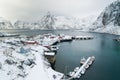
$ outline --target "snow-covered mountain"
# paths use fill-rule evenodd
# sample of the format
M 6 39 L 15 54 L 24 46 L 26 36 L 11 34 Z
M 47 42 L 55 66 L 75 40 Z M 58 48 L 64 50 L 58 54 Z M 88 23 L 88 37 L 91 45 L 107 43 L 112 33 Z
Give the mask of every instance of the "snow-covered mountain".
M 46 29 L 79 29 L 83 31 L 90 31 L 101 32 L 115 34 L 120 34 L 120 0 L 118 0 L 114 2 L 107 6 L 101 13 L 98 17 L 92 15 L 87 17 L 81 18 L 72 17 L 60 16 L 54 15 L 49 12 L 36 22 L 29 22 L 21 21 L 19 20 L 15 22 L 13 26 L 12 25 L 10 22 L 10 21 L 5 20 L 2 18 L 0 18 L 0 29 L 43 29 L 41 30 Z
M 39 20 L 40 26 L 42 26 L 43 29 L 54 29 L 55 24 L 56 20 L 56 19 L 53 14 L 52 16 L 50 12 L 48 12 L 45 16 L 44 15 L 40 21 Z
M 39 22 L 39 23 L 43 30 L 44 29 L 72 29 L 75 28 L 73 29 L 79 28 L 79 26 L 80 20 L 77 19 L 73 17 L 72 17 L 58 16 L 54 15 L 49 12 L 43 17 L 42 18 Z
M 14 28 L 11 23 L 11 22 L 4 19 L 5 18 L 0 17 L 0 29 L 13 29 Z
M 89 31 L 90 29 L 90 28 L 97 18 L 98 15 L 93 14 L 95 15 L 91 15 L 81 18 L 79 18 L 79 23 L 80 21 L 79 25 L 80 25 L 78 29 L 82 30 L 83 31 Z
M 77 19 L 72 17 L 58 16 L 52 15 L 49 11 L 47 14 L 42 17 L 39 21 L 31 23 L 31 22 L 17 21 L 14 23 L 14 26 L 18 29 L 68 29 L 79 28 L 79 20 L 77 20 Z
M 27 29 L 75 29 L 86 30 L 90 24 L 92 24 L 96 17 L 95 16 L 91 16 L 83 18 L 69 17 L 62 16 L 58 16 L 54 15 L 49 12 L 41 18 L 38 22 L 33 23 L 21 21 L 16 21 L 14 25 L 17 29 L 24 29 L 22 28 Z
M 15 22 L 14 25 L 16 29 L 40 29 L 40 24 L 35 22 L 33 23 L 22 21 L 19 20 Z
M 104 9 L 104 10 L 93 24 L 93 25 L 90 29 L 90 30 L 100 32 L 102 32 L 114 34 L 120 34 L 120 1 L 118 0 L 112 3 Z
M 89 25 L 91 25 L 95 20 L 96 18 L 97 17 L 92 15 L 87 17 L 82 18 L 72 17 L 58 16 L 53 15 L 49 12 L 48 11 L 47 15 L 45 15 L 42 19 L 40 23 L 43 28 L 46 29 L 75 29 L 86 30 L 86 27 L 87 29 Z
M 16 21 L 12 26 L 11 22 L 6 20 L 2 18 L 0 18 L 0 29 L 42 29 L 40 30 L 47 29 L 77 29 L 84 30 L 88 30 L 89 25 L 93 23 L 94 18 L 97 18 L 92 16 L 91 16 L 83 18 L 71 17 L 60 16 L 54 15 L 49 12 L 47 14 L 42 17 L 39 21 L 35 22 L 31 22 L 23 21 L 20 20 Z

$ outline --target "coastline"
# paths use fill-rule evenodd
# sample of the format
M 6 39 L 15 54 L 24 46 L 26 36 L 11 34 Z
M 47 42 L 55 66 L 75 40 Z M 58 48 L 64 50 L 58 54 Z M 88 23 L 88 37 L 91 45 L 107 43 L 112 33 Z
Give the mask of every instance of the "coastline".
M 1 66 L 0 64 L 0 74 L 3 74 L 1 75 L 0 75 L 0 79 L 9 80 L 13 80 L 11 79 L 18 80 L 35 80 L 33 79 L 37 80 L 41 79 L 46 80 L 60 80 L 63 76 L 63 74 L 56 71 L 52 69 L 50 64 L 46 59 L 44 56 L 44 53 L 45 47 L 44 47 L 40 45 L 21 45 L 21 42 L 19 45 L 20 39 L 18 39 L 11 37 L 12 38 L 3 39 L 1 43 L 0 50 L 1 53 L 0 56 L 2 62 L 0 62 Z M 19 43 L 14 43 L 17 42 Z M 54 77 L 55 75 L 55 79 Z M 26 52 L 27 51 L 29 52 Z

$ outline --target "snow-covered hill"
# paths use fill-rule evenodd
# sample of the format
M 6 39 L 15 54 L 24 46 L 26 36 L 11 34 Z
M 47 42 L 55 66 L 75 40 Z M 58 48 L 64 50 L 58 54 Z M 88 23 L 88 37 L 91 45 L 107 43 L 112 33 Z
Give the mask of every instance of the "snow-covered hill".
M 33 23 L 22 21 L 19 20 L 15 22 L 14 25 L 16 29 L 40 29 L 40 27 L 39 23 L 33 22 Z
M 0 29 L 13 29 L 14 28 L 11 23 L 11 22 L 4 19 L 5 18 L 0 17 Z
M 91 25 L 95 19 L 97 17 L 93 16 L 95 17 L 91 16 L 82 18 L 72 17 L 60 16 L 54 15 L 49 12 L 40 19 L 38 20 L 40 21 L 34 22 L 30 22 L 18 20 L 13 24 L 11 24 L 11 22 L 6 20 L 2 18 L 0 18 L 0 29 L 42 29 L 40 30 L 47 29 L 76 29 L 85 30 L 85 31 L 89 29 L 89 25 Z
M 93 17 L 93 15 L 86 17 L 82 18 L 72 17 L 58 16 L 54 15 L 49 12 L 41 19 L 41 20 L 39 24 L 41 24 L 41 27 L 44 29 L 75 29 L 86 30 L 88 27 L 89 26 L 93 23 L 93 20 L 94 22 L 96 18 L 95 14 Z
M 79 22 L 80 24 L 80 20 L 77 19 L 72 17 L 58 16 L 54 15 L 49 12 L 47 14 L 42 17 L 39 21 L 31 23 L 29 22 L 20 21 L 16 21 L 14 25 L 17 29 L 67 29 L 80 28 L 79 25 L 80 27 Z
M 120 0 L 118 0 L 114 2 L 109 5 L 103 10 L 99 16 L 97 15 L 98 16 L 97 18 L 95 14 L 93 17 L 93 15 L 86 17 L 83 18 L 73 17 L 60 16 L 54 15 L 49 12 L 36 22 L 29 22 L 21 21 L 19 20 L 15 22 L 13 26 L 12 26 L 11 22 L 6 20 L 2 18 L 0 18 L 0 29 L 43 29 L 41 30 L 46 29 L 79 29 L 83 31 L 90 31 L 101 32 L 115 34 L 120 34 Z
M 24 29 L 22 28 L 27 29 L 74 29 L 87 30 L 89 26 L 90 25 L 94 22 L 92 21 L 95 21 L 96 16 L 92 16 L 94 15 L 88 17 L 80 18 L 74 17 L 70 17 L 60 16 L 54 15 L 49 12 L 45 15 L 37 22 L 32 23 L 28 22 L 20 21 L 16 21 L 14 25 L 17 29 Z
M 120 34 L 120 1 L 118 0 L 112 3 L 104 9 L 104 10 L 93 24 L 93 25 L 90 29 L 90 30 L 100 32 L 102 32 L 114 34 Z

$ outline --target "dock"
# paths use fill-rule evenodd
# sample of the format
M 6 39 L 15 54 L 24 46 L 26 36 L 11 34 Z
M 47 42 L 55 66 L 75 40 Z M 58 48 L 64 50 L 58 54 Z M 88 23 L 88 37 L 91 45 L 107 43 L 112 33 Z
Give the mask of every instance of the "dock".
M 79 40 L 89 40 L 95 38 L 92 36 L 73 36 L 72 39 Z
M 82 74 L 84 74 L 87 68 L 91 65 L 95 59 L 95 57 L 93 55 L 92 57 L 88 57 L 87 59 L 84 63 L 79 69 L 79 67 L 75 68 L 77 69 L 75 70 L 72 72 L 71 72 L 69 76 L 70 76 L 67 80 L 75 79 L 76 78 L 80 78 Z M 89 62 L 92 62 L 90 65 Z M 88 67 L 86 67 L 87 65 Z

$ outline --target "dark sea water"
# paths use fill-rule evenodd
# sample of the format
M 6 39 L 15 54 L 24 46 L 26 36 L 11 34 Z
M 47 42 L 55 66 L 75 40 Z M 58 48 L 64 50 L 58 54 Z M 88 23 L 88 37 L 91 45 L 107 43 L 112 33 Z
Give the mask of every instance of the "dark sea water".
M 73 71 L 74 68 L 78 66 L 80 66 L 80 60 L 83 56 L 87 58 L 87 57 L 91 56 L 95 56 L 95 61 L 82 77 L 79 79 L 77 80 L 120 80 L 120 42 L 117 42 L 112 39 L 118 37 L 118 36 L 108 34 L 92 33 L 81 32 L 78 30 L 56 30 L 58 31 L 50 30 L 1 30 L 4 32 L 19 34 L 23 34 L 31 36 L 32 34 L 32 36 L 40 34 L 49 33 L 57 34 L 61 33 L 61 34 L 76 35 L 89 35 L 94 36 L 94 39 L 92 40 L 78 40 L 70 42 L 65 42 L 58 44 L 59 48 L 58 52 L 56 56 L 56 60 L 55 69 L 56 70 L 63 73 L 67 74 L 68 72 Z

